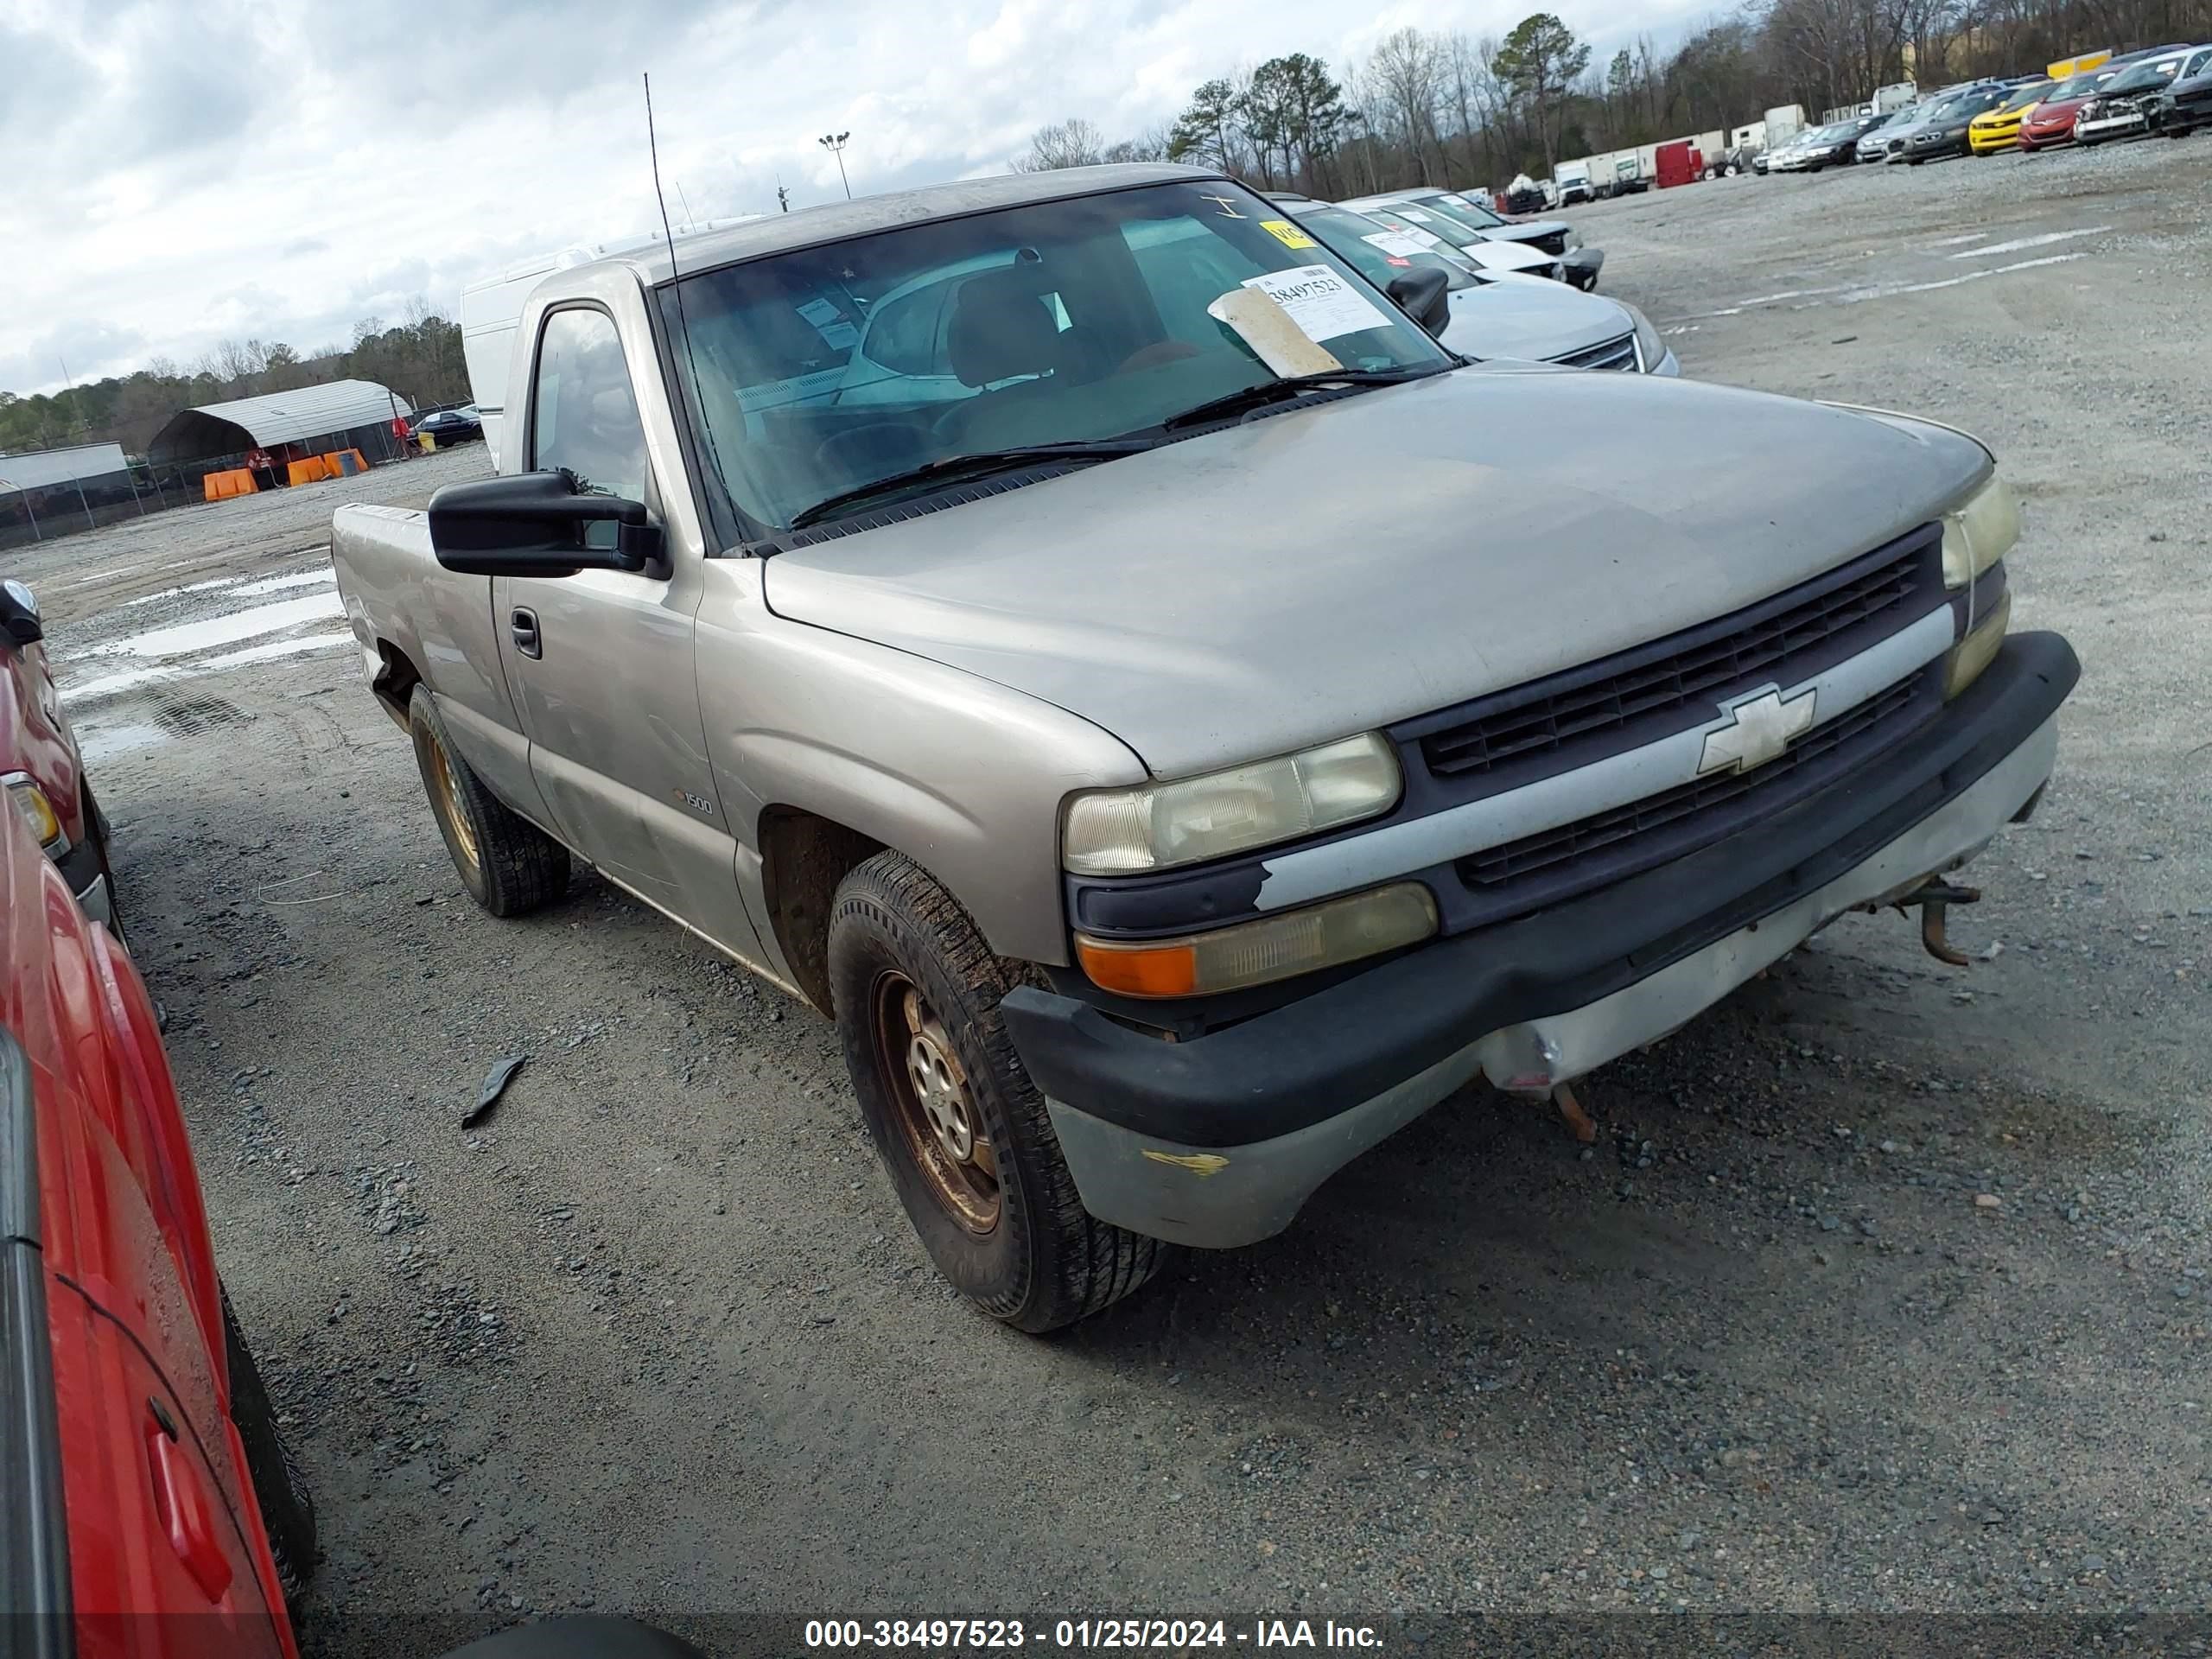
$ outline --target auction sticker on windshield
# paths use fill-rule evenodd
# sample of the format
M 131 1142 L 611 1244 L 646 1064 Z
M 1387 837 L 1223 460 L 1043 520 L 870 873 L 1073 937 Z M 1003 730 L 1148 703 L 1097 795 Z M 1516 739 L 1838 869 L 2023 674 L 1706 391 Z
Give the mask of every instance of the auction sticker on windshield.
M 1407 257 L 1424 252 L 1436 242 L 1434 238 L 1421 238 L 1407 232 L 1387 231 L 1366 235 L 1362 239 L 1389 255 Z
M 1319 341 L 1388 325 L 1389 320 L 1334 270 L 1325 265 L 1311 265 L 1268 273 L 1245 280 L 1242 286 L 1261 290 L 1274 300 L 1309 338 Z
M 1268 232 L 1287 247 L 1295 250 L 1309 249 L 1318 246 L 1316 241 L 1287 219 L 1268 219 L 1260 221 L 1261 228 Z

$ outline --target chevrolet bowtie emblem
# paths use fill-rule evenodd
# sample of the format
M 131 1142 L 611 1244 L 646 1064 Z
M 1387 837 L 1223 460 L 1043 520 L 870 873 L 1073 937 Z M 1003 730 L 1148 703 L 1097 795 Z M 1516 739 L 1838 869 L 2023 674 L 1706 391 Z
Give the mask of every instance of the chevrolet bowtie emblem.
M 1751 770 L 1781 757 L 1792 740 L 1811 728 L 1815 720 L 1815 691 L 1810 688 L 1785 701 L 1778 688 L 1771 688 L 1728 710 L 1729 722 L 1707 732 L 1697 775 Z

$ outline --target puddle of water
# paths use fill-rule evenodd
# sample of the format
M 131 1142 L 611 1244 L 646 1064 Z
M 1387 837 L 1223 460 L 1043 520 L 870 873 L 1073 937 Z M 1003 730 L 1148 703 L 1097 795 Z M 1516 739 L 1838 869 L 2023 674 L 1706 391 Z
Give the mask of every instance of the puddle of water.
M 149 722 L 133 722 L 110 727 L 77 726 L 75 732 L 81 757 L 89 766 L 116 755 L 152 747 L 168 741 L 168 734 Z
M 175 586 L 126 601 L 128 606 L 139 606 L 188 594 L 224 588 L 238 580 L 233 577 L 224 577 Z
M 335 576 L 334 569 L 327 566 L 319 569 L 264 578 L 243 583 L 235 591 L 241 596 L 251 596 L 321 585 L 334 585 Z
M 294 639 L 270 642 L 214 657 L 200 664 L 194 664 L 188 671 L 210 671 L 355 644 L 354 636 L 350 631 L 313 635 Z
M 258 607 L 131 636 L 105 649 L 111 652 L 156 658 L 182 655 L 279 631 L 304 622 L 342 616 L 343 604 L 334 591 Z
M 63 702 L 73 707 L 86 706 L 146 685 L 168 683 L 238 666 L 355 644 L 351 632 L 331 632 L 260 644 L 193 662 L 154 664 L 62 686 Z
M 2113 230 L 2113 225 L 2056 232 L 2025 237 L 1954 253 L 1947 257 L 1954 260 L 1989 257 L 2015 252 L 2084 237 L 2103 234 Z

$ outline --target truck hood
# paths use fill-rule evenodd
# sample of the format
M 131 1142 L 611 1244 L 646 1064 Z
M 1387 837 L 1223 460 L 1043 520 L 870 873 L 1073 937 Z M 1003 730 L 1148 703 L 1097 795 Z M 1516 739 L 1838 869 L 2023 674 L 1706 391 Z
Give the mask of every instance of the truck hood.
M 1306 407 L 768 558 L 763 577 L 768 605 L 779 616 L 888 645 L 991 679 L 1075 713 L 1120 737 L 1160 776 L 1185 775 L 1384 725 L 1590 660 L 1753 603 L 1930 520 L 1988 470 L 1987 453 L 1961 434 L 1775 397 L 1640 374 L 1491 370 L 1454 372 Z
M 1616 302 L 1582 293 L 1566 284 L 1533 276 L 1484 282 L 1450 293 L 1450 322 L 1440 337 L 1448 348 L 1478 359 L 1511 359 L 1548 361 L 1620 338 L 1634 330 L 1633 319 Z

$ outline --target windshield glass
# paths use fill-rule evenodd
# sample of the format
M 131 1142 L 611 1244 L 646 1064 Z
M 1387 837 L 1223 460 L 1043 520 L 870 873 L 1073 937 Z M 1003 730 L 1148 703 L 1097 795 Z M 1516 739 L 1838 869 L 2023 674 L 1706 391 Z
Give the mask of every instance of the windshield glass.
M 2177 59 L 2153 64 L 2150 63 L 2137 66 L 2118 75 L 2101 89 L 2107 93 L 2126 93 L 2164 86 L 2174 78 L 2180 66 L 2180 60 Z
M 1390 280 L 1411 269 L 1435 269 L 1446 272 L 1452 290 L 1478 285 L 1471 269 L 1454 257 L 1430 250 L 1409 232 L 1393 229 L 1376 220 L 1340 207 L 1300 210 L 1297 221 L 1332 251 L 1344 257 L 1376 286 L 1386 288 Z
M 1462 245 L 1487 239 L 1484 233 L 1487 227 L 1469 211 L 1437 198 L 1426 198 L 1416 203 L 1396 204 L 1393 211 L 1434 232 Z
M 708 440 L 701 448 L 734 505 L 753 524 L 783 529 L 810 505 L 934 462 L 988 450 L 1152 433 L 1185 410 L 1276 378 L 1238 335 L 1207 313 L 1212 301 L 1244 285 L 1272 292 L 1298 324 L 1350 369 L 1444 371 L 1452 360 L 1350 266 L 1273 205 L 1230 183 L 1197 181 L 1040 203 L 918 224 L 686 276 L 680 283 L 689 347 L 673 354 Z
M 1446 192 L 1440 199 L 1442 205 L 1478 226 L 1496 226 L 1506 225 L 1508 221 L 1486 205 L 1458 193 Z
M 2112 79 L 2117 72 L 2106 71 L 2076 76 L 2061 83 L 2048 92 L 2044 102 L 2056 103 L 2087 97 L 2101 85 Z

